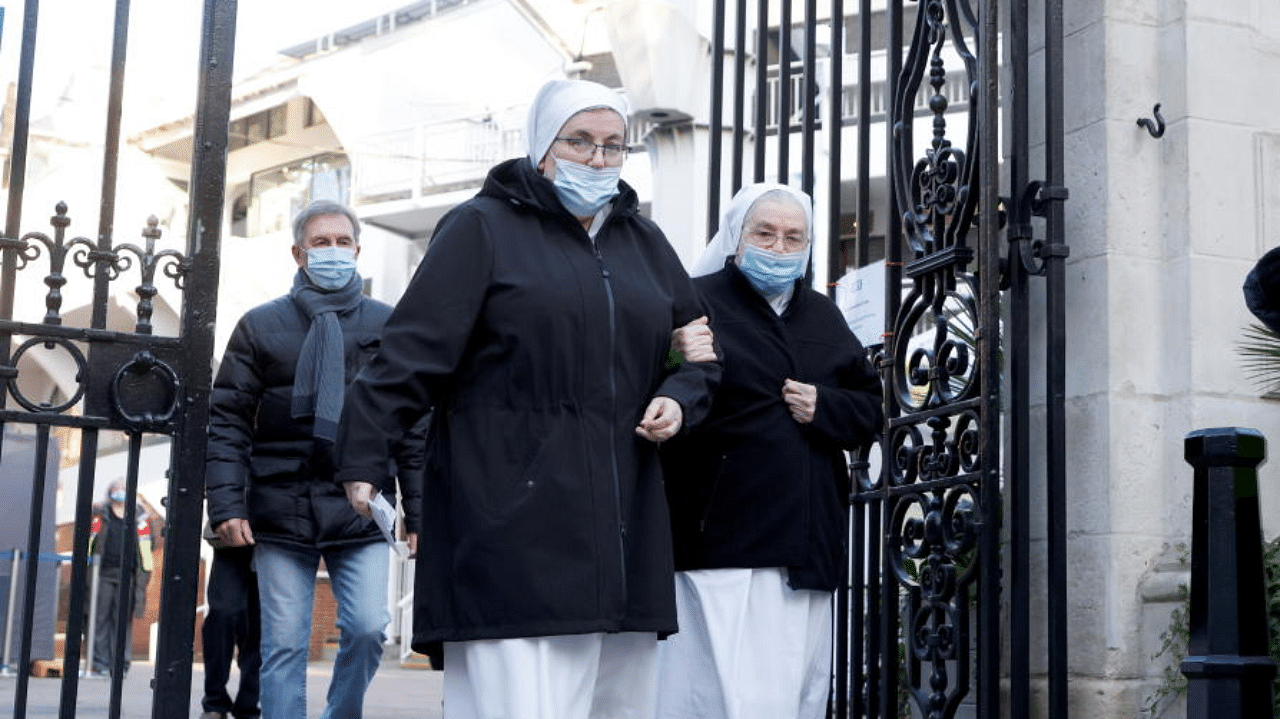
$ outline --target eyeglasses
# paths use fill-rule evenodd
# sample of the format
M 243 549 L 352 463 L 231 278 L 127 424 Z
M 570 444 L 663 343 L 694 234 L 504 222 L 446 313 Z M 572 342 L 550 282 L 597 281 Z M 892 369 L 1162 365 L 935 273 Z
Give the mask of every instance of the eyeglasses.
M 572 154 L 584 162 L 589 161 L 595 157 L 596 150 L 601 149 L 606 164 L 620 164 L 625 158 L 628 152 L 628 145 L 612 143 L 606 144 L 598 144 L 583 138 L 573 138 L 557 137 L 554 141 L 563 143 L 567 146 Z
M 804 248 L 808 242 L 807 238 L 803 235 L 791 233 L 781 234 L 762 228 L 753 228 L 745 231 L 744 235 L 752 245 L 763 248 L 773 248 L 780 239 L 785 252 L 795 252 Z

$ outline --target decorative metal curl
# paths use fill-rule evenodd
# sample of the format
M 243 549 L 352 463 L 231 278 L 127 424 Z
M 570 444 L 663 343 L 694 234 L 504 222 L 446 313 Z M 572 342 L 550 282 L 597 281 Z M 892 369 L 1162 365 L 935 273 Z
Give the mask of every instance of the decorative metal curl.
M 968 46 L 963 27 L 973 32 L 976 21 L 970 8 L 953 0 L 929 0 L 921 4 L 915 34 L 900 75 L 892 109 L 897 171 L 892 173 L 903 216 L 903 230 L 907 241 L 917 258 L 939 251 L 943 243 L 950 244 L 964 237 L 972 225 L 976 213 L 975 200 L 968 189 L 976 179 L 976 162 L 964 150 L 956 148 L 946 135 L 949 100 L 942 91 L 948 81 L 942 51 L 948 40 L 962 61 L 969 80 L 965 84 L 972 99 L 976 85 L 976 60 Z M 912 126 L 915 114 L 915 98 L 926 73 L 932 90 L 927 102 L 932 118 L 932 138 L 923 158 L 913 159 Z M 970 147 L 976 143 L 976 123 L 971 120 L 968 135 Z
M 175 286 L 182 290 L 182 278 L 185 274 L 185 256 L 176 250 L 168 249 L 157 252 L 154 246 L 163 233 L 158 227 L 158 219 L 153 215 L 148 218 L 147 225 L 141 233 L 145 240 L 145 250 L 135 245 L 127 243 L 119 245 L 117 249 L 120 259 L 119 269 L 126 270 L 132 266 L 132 259 L 123 253 L 132 253 L 138 260 L 142 282 L 135 288 L 140 298 L 137 307 L 138 320 L 135 331 L 140 334 L 152 334 L 151 318 L 153 314 L 153 299 L 158 292 L 154 282 L 157 267 L 164 263 L 164 271 L 167 276 L 175 280 Z M 175 266 L 179 268 L 171 273 L 170 268 Z
M 38 245 L 32 245 L 28 239 L 39 233 L 33 233 L 18 239 L 0 238 L 0 251 L 12 251 L 15 259 L 15 270 L 20 271 L 26 268 L 29 263 L 40 256 L 40 249 Z
M 74 249 L 83 253 L 83 247 L 94 247 L 87 238 L 78 237 L 67 241 L 66 230 L 70 223 L 65 202 L 58 202 L 55 207 L 56 214 L 49 219 L 54 229 L 54 237 L 37 232 L 29 233 L 23 236 L 19 242 L 23 246 L 19 253 L 27 262 L 36 259 L 40 253 L 39 246 L 30 243 L 35 241 L 43 245 L 49 256 L 50 271 L 43 280 L 48 288 L 46 295 L 46 312 L 43 323 L 53 325 L 61 325 L 60 311 L 63 299 L 61 290 L 67 281 L 63 273 L 68 252 Z
M 916 425 L 904 425 L 896 427 L 891 431 L 890 439 L 893 461 L 890 469 L 889 480 L 891 485 L 897 487 L 913 484 L 918 480 L 918 458 L 924 443 L 923 436 Z
M 894 356 L 905 359 L 894 365 L 891 375 L 899 406 L 912 411 L 940 407 L 972 398 L 978 390 L 977 341 L 977 308 L 967 275 L 950 275 L 940 270 L 941 277 L 930 278 L 904 299 L 893 337 Z M 947 282 L 966 288 L 941 291 L 938 287 Z
M 117 414 L 128 424 L 136 430 L 161 430 L 175 417 L 180 398 L 180 381 L 176 373 L 171 367 L 148 351 L 143 351 L 138 353 L 118 370 L 110 386 L 110 392 L 112 405 Z M 134 412 L 127 408 L 123 382 L 128 374 L 139 376 L 158 374 L 170 392 L 170 403 L 161 413 L 146 411 Z
M 975 546 L 982 524 L 977 517 L 974 488 L 966 483 L 947 488 L 900 497 L 895 506 L 889 529 L 890 567 L 899 584 L 907 590 L 904 635 L 907 639 L 912 662 L 908 662 L 909 690 L 925 716 L 949 716 L 949 708 L 968 692 L 964 671 L 959 672 L 959 685 L 950 687 L 946 662 L 954 660 L 967 664 L 967 588 L 976 575 Z M 929 664 L 930 674 L 927 689 L 920 687 L 919 664 Z
M 22 407 L 31 412 L 44 412 L 62 413 L 76 405 L 86 392 L 86 378 L 88 374 L 87 361 L 82 351 L 74 344 L 67 339 L 33 337 L 23 342 L 12 354 L 9 365 L 0 368 L 0 374 L 5 380 L 9 392 Z M 27 351 L 38 344 L 50 350 L 60 346 L 71 356 L 76 365 L 75 381 L 76 387 L 75 391 L 69 399 L 57 405 L 30 399 L 22 392 L 18 384 L 19 373 L 17 368 L 20 360 Z

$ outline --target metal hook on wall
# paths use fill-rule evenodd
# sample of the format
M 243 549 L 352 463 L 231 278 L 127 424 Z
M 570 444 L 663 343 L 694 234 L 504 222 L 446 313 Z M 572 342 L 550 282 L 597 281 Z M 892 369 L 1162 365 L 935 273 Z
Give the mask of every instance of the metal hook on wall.
M 1160 112 L 1161 104 L 1157 102 L 1153 109 L 1154 121 L 1148 118 L 1139 118 L 1136 122 L 1137 125 L 1146 129 L 1152 137 L 1158 139 L 1163 136 L 1166 128 L 1166 123 Z

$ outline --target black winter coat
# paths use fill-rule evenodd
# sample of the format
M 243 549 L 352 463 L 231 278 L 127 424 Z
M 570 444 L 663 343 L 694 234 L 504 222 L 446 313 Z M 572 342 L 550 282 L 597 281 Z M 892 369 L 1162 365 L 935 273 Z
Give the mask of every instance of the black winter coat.
M 634 433 L 648 402 L 657 394 L 678 400 L 687 426 L 705 416 L 719 371 L 718 363 L 688 363 L 673 372 L 664 368 L 672 329 L 704 314 L 690 281 L 661 230 L 638 214 L 637 196 L 626 184 L 593 243 L 578 221 L 561 206 L 551 183 L 520 158 L 495 166 L 478 195 L 451 211 L 439 224 L 425 257 L 385 329 L 382 348 L 349 390 L 339 437 L 340 480 L 377 476 L 384 470 L 386 437 L 396 437 L 425 405 L 436 407 L 428 444 L 423 516 L 416 571 L 414 646 L 425 652 L 438 642 L 615 631 L 673 632 L 676 628 L 670 531 L 656 446 Z
M 673 526 L 677 570 L 740 567 L 787 567 L 792 588 L 833 590 L 838 583 L 846 533 L 847 462 L 842 451 L 875 442 L 883 421 L 880 380 L 837 307 L 826 296 L 800 285 L 785 312 L 779 317 L 732 262 L 721 271 L 693 281 L 710 310 L 711 326 L 723 357 L 723 377 L 709 416 L 696 430 L 663 445 L 663 461 Z M 817 404 L 813 422 L 803 426 L 792 417 L 781 395 L 785 378 L 817 386 Z
M 378 527 L 352 510 L 342 485 L 334 481 L 331 444 L 313 440 L 313 419 L 291 417 L 292 390 L 299 353 L 311 322 L 288 294 L 252 309 L 240 319 L 229 340 L 212 389 L 206 464 L 206 492 L 210 520 L 213 527 L 230 518 L 248 518 L 256 541 L 307 547 L 326 547 L 383 541 Z M 338 316 L 343 335 L 346 378 L 348 384 L 379 347 L 381 328 L 392 310 L 389 305 L 364 297 L 355 308 Z M 386 469 L 371 479 L 394 505 L 397 473 L 404 498 L 406 531 L 418 532 L 423 447 L 420 436 L 396 447 L 397 470 Z

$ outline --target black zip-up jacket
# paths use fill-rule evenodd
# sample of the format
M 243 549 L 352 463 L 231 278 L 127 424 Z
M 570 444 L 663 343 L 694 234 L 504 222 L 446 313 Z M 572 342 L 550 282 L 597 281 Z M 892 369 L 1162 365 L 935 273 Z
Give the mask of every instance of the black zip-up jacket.
M 687 427 L 705 416 L 719 371 L 719 363 L 687 363 L 672 372 L 664 368 L 672 330 L 704 314 L 690 281 L 660 229 L 639 214 L 636 193 L 624 184 L 593 243 L 578 221 L 562 207 L 551 184 L 522 158 L 495 166 L 478 195 L 444 217 L 415 276 L 385 328 L 382 349 L 349 389 L 339 436 L 340 479 L 362 479 L 384 472 L 386 439 L 397 436 L 426 405 L 436 408 L 428 442 L 423 517 L 416 572 L 414 646 L 426 652 L 437 642 L 614 631 L 651 631 L 666 635 L 676 629 L 670 533 L 657 448 L 634 431 L 652 397 L 662 395 L 678 401 Z
M 290 416 L 296 363 L 311 321 L 287 294 L 246 312 L 232 332 L 212 389 L 206 463 L 206 495 L 211 525 L 233 518 L 248 519 L 256 541 L 307 547 L 327 547 L 383 541 L 376 524 L 356 514 L 347 500 L 344 487 L 333 480 L 332 444 L 313 440 L 313 419 Z M 343 335 L 346 381 L 350 382 L 379 347 L 381 328 L 392 310 L 387 304 L 363 297 L 358 306 L 338 316 Z M 394 505 L 397 474 L 405 508 L 405 530 L 418 532 L 423 457 L 422 431 L 396 446 L 395 463 L 371 479 Z
M 693 280 L 710 312 L 711 326 L 723 358 L 723 377 L 709 415 L 697 429 L 663 445 L 667 492 L 671 508 L 677 569 L 787 567 L 792 588 L 834 590 L 837 584 L 846 534 L 847 463 L 843 451 L 874 442 L 883 422 L 881 381 L 834 302 L 800 283 L 787 309 L 779 317 L 731 261 L 722 271 Z M 817 404 L 813 422 L 803 426 L 792 417 L 781 395 L 787 378 L 817 386 Z

